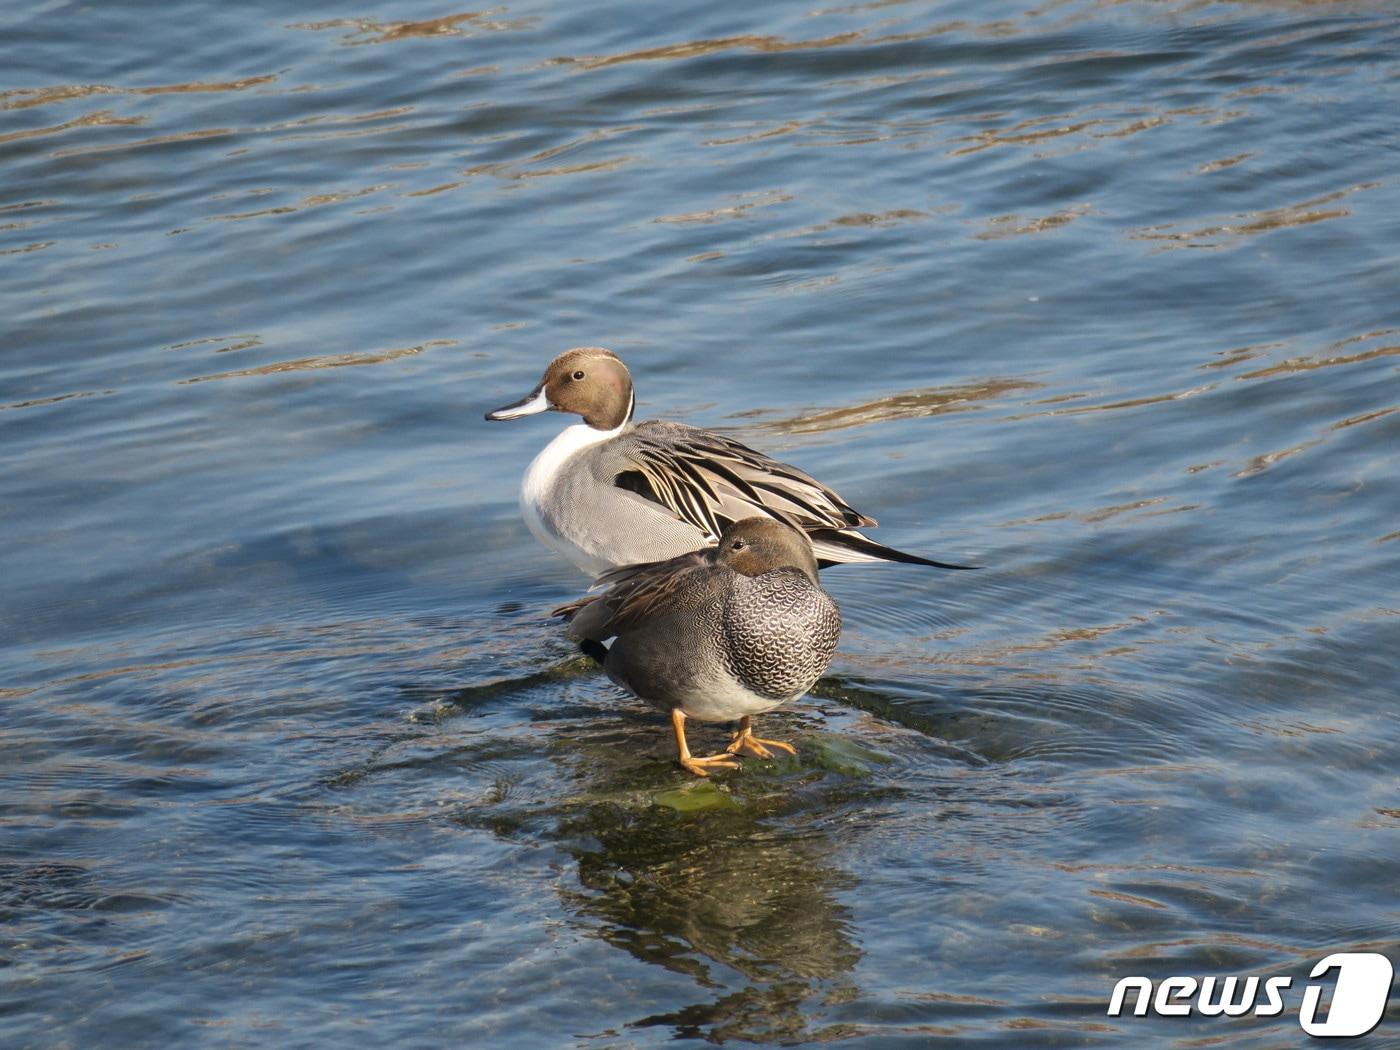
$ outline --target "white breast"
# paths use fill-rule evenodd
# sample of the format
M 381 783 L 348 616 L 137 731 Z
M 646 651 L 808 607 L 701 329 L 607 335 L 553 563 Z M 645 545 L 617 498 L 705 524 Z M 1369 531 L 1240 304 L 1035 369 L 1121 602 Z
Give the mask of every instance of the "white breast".
M 527 469 L 522 484 L 520 499 L 522 514 L 532 534 L 543 543 L 589 574 L 596 575 L 612 567 L 612 562 L 601 559 L 578 542 L 585 534 L 578 527 L 588 524 L 568 521 L 569 508 L 562 506 L 560 480 L 569 469 L 571 460 L 585 450 L 617 436 L 623 428 L 604 431 L 579 423 L 566 428 L 538 454 Z

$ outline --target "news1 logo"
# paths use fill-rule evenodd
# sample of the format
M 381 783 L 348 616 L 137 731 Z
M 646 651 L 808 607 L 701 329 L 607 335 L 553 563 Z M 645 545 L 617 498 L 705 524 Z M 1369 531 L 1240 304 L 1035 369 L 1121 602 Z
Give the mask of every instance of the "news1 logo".
M 1114 987 L 1107 1012 L 1109 1016 L 1121 1016 L 1130 993 L 1137 993 L 1131 1013 L 1141 1017 L 1150 1010 L 1161 1016 L 1190 1016 L 1194 1011 L 1204 1016 L 1276 1016 L 1285 1010 L 1284 992 L 1292 988 L 1292 976 L 1259 977 L 1167 977 L 1158 983 L 1154 992 L 1152 980 L 1137 976 L 1120 979 Z M 1394 976 L 1393 966 L 1386 956 L 1373 953 L 1335 953 L 1315 964 L 1309 978 L 1316 979 L 1337 970 L 1334 992 L 1324 1019 L 1317 1019 L 1323 985 L 1311 982 L 1304 987 L 1298 1014 L 1299 1024 L 1307 1034 L 1319 1037 L 1349 1037 L 1367 1034 L 1379 1024 L 1389 997 Z

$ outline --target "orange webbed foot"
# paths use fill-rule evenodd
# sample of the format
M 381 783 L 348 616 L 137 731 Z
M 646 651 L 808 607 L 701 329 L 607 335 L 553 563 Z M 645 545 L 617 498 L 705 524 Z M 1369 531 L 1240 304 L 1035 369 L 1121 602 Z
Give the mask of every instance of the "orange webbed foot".
M 734 769 L 742 767 L 742 763 L 731 755 L 725 753 L 705 757 L 685 756 L 680 759 L 680 766 L 695 775 L 703 777 L 708 776 L 711 769 Z
M 791 744 L 781 741 L 753 736 L 750 717 L 746 716 L 740 720 L 740 727 L 725 751 L 730 754 L 746 753 L 755 757 L 765 759 L 774 757 L 772 749 L 776 749 L 791 755 L 797 755 L 797 749 Z

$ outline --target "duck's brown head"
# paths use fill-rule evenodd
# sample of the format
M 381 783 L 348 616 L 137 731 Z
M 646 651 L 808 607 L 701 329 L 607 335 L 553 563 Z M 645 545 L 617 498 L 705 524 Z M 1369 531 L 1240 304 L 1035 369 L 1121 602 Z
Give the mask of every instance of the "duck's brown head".
M 549 410 L 568 412 L 580 415 L 589 426 L 599 430 L 613 430 L 630 421 L 635 403 L 631 377 L 624 363 L 609 350 L 599 347 L 582 347 L 566 351 L 552 361 L 537 387 L 523 399 L 488 413 L 486 420 L 507 420 Z
M 802 531 L 773 518 L 756 516 L 736 521 L 725 529 L 718 543 L 715 557 L 719 563 L 727 565 L 743 575 L 753 577 L 774 569 L 788 567 L 800 569 L 815 583 L 817 579 L 818 566 L 810 541 Z

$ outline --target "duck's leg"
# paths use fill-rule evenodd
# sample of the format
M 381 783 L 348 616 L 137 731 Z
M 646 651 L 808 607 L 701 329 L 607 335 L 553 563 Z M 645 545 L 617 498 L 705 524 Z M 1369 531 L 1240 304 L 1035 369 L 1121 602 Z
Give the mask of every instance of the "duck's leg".
M 689 750 L 685 734 L 685 725 L 686 717 L 680 708 L 674 708 L 671 713 L 671 720 L 678 749 L 680 766 L 698 776 L 707 776 L 709 768 L 739 768 L 741 764 L 727 752 L 702 758 L 693 757 Z
M 742 751 L 759 758 L 772 758 L 774 753 L 768 748 L 774 748 L 793 755 L 797 755 L 797 749 L 792 745 L 785 742 L 753 736 L 750 716 L 743 716 L 740 721 L 740 728 L 726 749 L 727 753 L 734 754 Z

